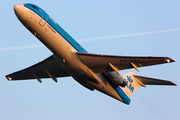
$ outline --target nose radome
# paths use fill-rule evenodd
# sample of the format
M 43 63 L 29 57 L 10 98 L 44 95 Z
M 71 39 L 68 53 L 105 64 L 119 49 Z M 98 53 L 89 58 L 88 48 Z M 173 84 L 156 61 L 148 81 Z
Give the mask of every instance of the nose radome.
M 24 6 L 23 4 L 18 4 L 14 5 L 14 11 L 17 17 L 21 16 L 22 10 Z

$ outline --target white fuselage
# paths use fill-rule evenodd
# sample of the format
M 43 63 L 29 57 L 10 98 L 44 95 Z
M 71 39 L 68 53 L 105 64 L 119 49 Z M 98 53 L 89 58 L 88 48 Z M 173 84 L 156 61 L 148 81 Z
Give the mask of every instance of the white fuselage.
M 76 53 L 77 52 L 79 52 L 70 44 L 49 24 L 40 16 L 33 11 L 25 7 L 21 4 L 17 4 L 14 8 L 16 14 L 18 18 L 27 29 L 31 31 L 50 51 L 52 51 L 56 60 L 73 78 L 82 85 L 89 86 L 102 92 L 121 101 L 123 101 L 122 100 L 117 93 L 112 87 L 107 80 L 102 74 L 95 74 L 85 65 L 81 62 Z

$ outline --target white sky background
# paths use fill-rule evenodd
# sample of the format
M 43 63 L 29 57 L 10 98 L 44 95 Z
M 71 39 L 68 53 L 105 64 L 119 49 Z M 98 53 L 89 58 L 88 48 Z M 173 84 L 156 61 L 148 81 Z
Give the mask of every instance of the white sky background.
M 147 86 L 147 88 L 139 88 L 131 98 L 131 103 L 129 106 L 124 104 L 97 91 L 91 92 L 80 85 L 70 77 L 66 78 L 59 78 L 57 83 L 50 79 L 44 80 L 42 84 L 38 83 L 37 80 L 21 81 L 10 82 L 6 80 L 5 75 L 30 66 L 48 57 L 52 54 L 46 47 L 41 47 L 41 43 L 19 22 L 14 13 L 13 6 L 17 3 L 26 3 L 27 1 L 21 0 L 15 1 L 0 1 L 1 5 L 0 33 L 1 37 L 0 44 L 0 96 L 0 119 L 5 120 L 42 120 L 71 119 L 85 120 L 98 119 L 114 119 L 133 120 L 131 119 L 148 120 L 176 120 L 180 117 L 179 112 L 179 108 L 180 90 L 179 86 L 174 87 L 162 86 Z M 179 73 L 180 59 L 179 55 L 180 49 L 179 45 L 180 43 L 180 11 L 179 2 L 174 0 L 168 1 L 159 0 L 158 3 L 156 0 L 128 2 L 112 1 L 96 1 L 92 0 L 88 2 L 82 1 L 59 1 L 61 0 L 48 1 L 38 0 L 40 1 L 31 0 L 30 3 L 34 3 L 42 8 L 57 22 L 90 53 L 135 56 L 165 56 L 173 58 L 176 62 L 168 64 L 154 66 L 150 67 L 140 68 L 139 74 L 134 69 L 119 71 L 123 74 L 130 71 L 136 72 L 138 75 L 170 80 L 179 85 Z

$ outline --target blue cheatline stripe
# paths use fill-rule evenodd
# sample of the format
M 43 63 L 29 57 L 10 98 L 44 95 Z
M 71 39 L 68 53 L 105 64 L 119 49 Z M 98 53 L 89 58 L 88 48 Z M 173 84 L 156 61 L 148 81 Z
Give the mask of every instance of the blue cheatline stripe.
M 24 4 L 24 6 L 30 9 L 40 16 L 41 17 L 57 32 L 70 44 L 79 52 L 87 53 L 87 51 L 77 42 L 64 30 L 61 26 L 57 23 L 43 10 L 39 7 L 33 4 L 31 4 L 27 3 L 29 4 Z M 31 6 L 34 6 L 38 8 L 38 10 L 37 10 Z
M 131 100 L 124 92 L 119 86 L 117 87 L 115 87 L 111 81 L 106 75 L 105 73 L 101 73 L 108 81 L 110 84 L 115 90 L 121 98 L 125 104 L 129 105 L 131 101 Z

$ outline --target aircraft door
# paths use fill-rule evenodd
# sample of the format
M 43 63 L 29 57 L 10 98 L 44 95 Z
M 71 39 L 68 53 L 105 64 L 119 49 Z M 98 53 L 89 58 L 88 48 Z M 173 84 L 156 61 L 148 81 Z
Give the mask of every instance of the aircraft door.
M 42 27 L 45 25 L 46 21 L 42 18 L 39 23 Z
M 39 23 L 42 27 L 45 25 L 47 17 L 46 13 L 42 10 L 41 9 L 42 17 L 41 15 L 42 18 Z

